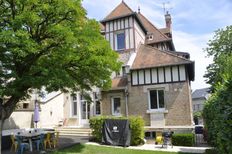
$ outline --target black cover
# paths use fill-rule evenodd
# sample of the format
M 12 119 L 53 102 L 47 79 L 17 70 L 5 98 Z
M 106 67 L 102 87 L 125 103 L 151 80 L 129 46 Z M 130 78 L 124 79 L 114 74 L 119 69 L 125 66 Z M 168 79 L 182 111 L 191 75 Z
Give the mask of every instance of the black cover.
M 110 119 L 106 119 L 104 123 L 103 122 L 102 137 L 102 142 L 109 145 L 114 145 L 125 146 L 123 147 L 128 146 L 130 145 L 131 135 L 129 124 L 129 120 Z

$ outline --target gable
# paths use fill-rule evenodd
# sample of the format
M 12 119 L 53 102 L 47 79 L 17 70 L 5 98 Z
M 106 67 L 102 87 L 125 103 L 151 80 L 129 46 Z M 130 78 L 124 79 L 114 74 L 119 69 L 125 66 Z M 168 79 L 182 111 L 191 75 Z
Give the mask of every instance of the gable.
M 154 38 L 153 36 L 153 40 L 147 40 L 147 42 L 145 43 L 149 44 L 154 43 L 168 41 L 172 39 L 169 38 L 158 29 L 146 18 L 140 13 L 138 13 L 138 16 L 140 20 L 146 29 L 148 33 L 153 34 Z
M 104 18 L 104 21 L 114 19 L 120 17 L 122 17 L 130 15 L 134 13 L 130 7 L 123 1 L 119 4 L 119 5 Z

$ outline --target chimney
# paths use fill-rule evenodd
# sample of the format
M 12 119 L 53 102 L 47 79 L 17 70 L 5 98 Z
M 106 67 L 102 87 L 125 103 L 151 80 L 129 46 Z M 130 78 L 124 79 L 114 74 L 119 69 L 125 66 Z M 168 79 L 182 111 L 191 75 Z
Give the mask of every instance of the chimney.
M 169 28 L 171 31 L 171 25 L 172 23 L 171 16 L 168 11 L 167 11 L 165 15 L 166 28 Z

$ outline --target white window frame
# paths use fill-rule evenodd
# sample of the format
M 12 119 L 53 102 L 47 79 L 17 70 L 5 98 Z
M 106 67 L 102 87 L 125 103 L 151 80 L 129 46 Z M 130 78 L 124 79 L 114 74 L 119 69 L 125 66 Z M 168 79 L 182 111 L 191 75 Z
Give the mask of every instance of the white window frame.
M 111 107 L 112 115 L 115 116 L 121 116 L 121 97 L 117 96 L 113 97 L 111 99 Z M 114 110 L 114 100 L 115 98 L 119 98 L 120 100 L 120 109 L 119 113 L 115 113 Z
M 126 35 L 124 30 L 120 31 L 119 31 L 114 34 L 115 36 L 115 50 L 117 51 L 121 51 L 126 49 L 126 43 L 125 38 L 126 40 Z M 124 34 L 124 46 L 125 44 L 124 48 L 120 49 L 118 49 L 118 41 L 117 41 L 119 33 L 120 34 L 124 33 L 122 34 Z
M 165 90 L 160 88 L 160 89 L 149 89 L 148 92 L 148 108 L 149 106 L 148 110 L 151 111 L 165 111 Z M 150 91 L 154 91 L 155 90 L 157 91 L 156 93 L 157 97 L 157 109 L 151 109 L 151 102 L 150 95 Z M 159 108 L 159 97 L 158 92 L 159 90 L 162 90 L 164 93 L 164 108 Z
M 76 94 L 72 95 L 71 96 L 71 117 L 77 117 L 78 115 L 78 109 L 76 107 L 76 110 L 77 112 L 75 116 L 74 114 L 74 101 L 76 104 L 76 106 L 77 107 L 78 104 L 77 98 L 77 94 Z M 73 100 L 73 98 L 75 95 L 76 99 L 77 100 Z

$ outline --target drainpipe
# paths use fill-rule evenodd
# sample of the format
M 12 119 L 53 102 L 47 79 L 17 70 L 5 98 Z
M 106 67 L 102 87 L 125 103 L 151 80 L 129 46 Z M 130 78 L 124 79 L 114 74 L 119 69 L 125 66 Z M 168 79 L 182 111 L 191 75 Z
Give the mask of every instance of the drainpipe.
M 125 92 L 125 98 L 126 112 L 126 117 L 128 117 L 128 98 L 129 92 L 128 91 L 128 87 L 126 87 Z

